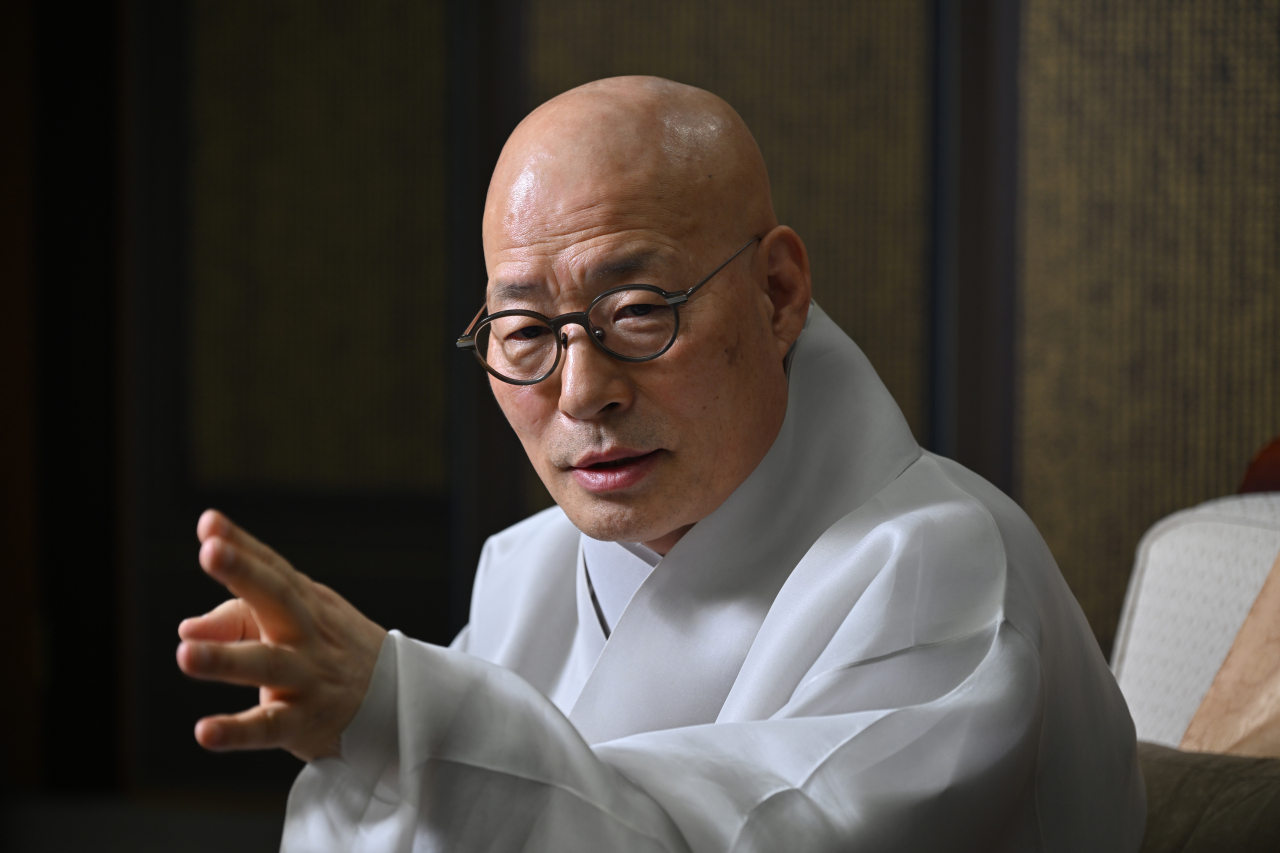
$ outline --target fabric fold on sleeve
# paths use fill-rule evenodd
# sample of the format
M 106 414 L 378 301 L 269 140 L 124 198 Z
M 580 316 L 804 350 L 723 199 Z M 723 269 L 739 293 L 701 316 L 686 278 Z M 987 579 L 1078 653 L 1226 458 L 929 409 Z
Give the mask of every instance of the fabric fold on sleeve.
M 549 700 L 514 673 L 462 653 L 415 641 L 393 630 L 384 645 L 365 703 L 342 738 L 342 758 L 315 761 L 302 772 L 291 793 L 282 850 L 291 853 L 307 851 L 418 851 L 431 850 L 688 851 L 677 827 L 652 797 L 596 757 L 571 724 Z
M 831 706 L 825 716 L 788 717 L 656 731 L 590 747 L 555 706 L 516 675 L 483 661 L 392 633 L 384 646 L 366 701 L 343 738 L 343 758 L 315 762 L 304 771 L 292 794 L 282 850 L 422 851 L 426 850 L 549 851 L 708 851 L 781 849 L 838 850 L 871 837 L 891 847 L 948 849 L 984 838 L 990 850 L 1007 844 L 1008 816 L 989 802 L 1018 803 L 1032 784 L 1039 725 L 1038 659 L 1026 640 L 1005 623 L 988 641 L 988 649 L 964 682 L 940 698 L 909 708 L 849 711 Z

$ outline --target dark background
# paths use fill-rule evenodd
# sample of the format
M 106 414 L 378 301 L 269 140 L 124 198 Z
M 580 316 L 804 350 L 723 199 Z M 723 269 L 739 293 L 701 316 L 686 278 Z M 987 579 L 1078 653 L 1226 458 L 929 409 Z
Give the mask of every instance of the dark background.
M 13 0 L 0 11 L 0 217 L 0 486 L 3 490 L 4 786 L 26 810 L 73 796 L 278 813 L 298 763 L 286 754 L 210 756 L 196 748 L 190 728 L 201 714 L 249 705 L 251 692 L 185 681 L 173 663 L 177 623 L 222 599 L 196 566 L 195 518 L 217 505 L 383 624 L 444 643 L 465 623 L 472 571 L 483 539 L 548 502 L 474 366 L 450 345 L 481 303 L 480 216 L 489 173 L 507 133 L 529 109 L 566 88 L 606 75 L 650 72 L 708 88 L 733 103 L 756 133 L 771 170 L 778 213 L 809 243 L 817 300 L 868 352 L 924 446 L 959 459 L 1019 499 L 1045 535 L 1105 650 L 1109 650 L 1137 537 L 1163 514 L 1234 490 L 1252 453 L 1280 430 L 1280 3 L 1004 1 L 708 3 L 562 0 L 320 2 L 153 0 L 68 4 Z

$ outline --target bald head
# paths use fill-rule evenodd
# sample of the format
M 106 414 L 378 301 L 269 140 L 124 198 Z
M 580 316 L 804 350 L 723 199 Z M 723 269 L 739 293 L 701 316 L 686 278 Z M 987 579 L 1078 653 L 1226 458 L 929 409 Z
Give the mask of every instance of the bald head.
M 489 188 L 484 221 L 485 252 L 505 238 L 523 241 L 553 236 L 556 231 L 572 227 L 581 214 L 598 212 L 601 204 L 617 210 L 620 214 L 660 221 L 665 232 L 692 245 L 766 232 L 776 225 L 765 164 L 752 135 L 735 110 L 717 96 L 697 88 L 653 77 L 620 77 L 588 83 L 552 99 L 530 114 L 514 131 L 503 150 Z

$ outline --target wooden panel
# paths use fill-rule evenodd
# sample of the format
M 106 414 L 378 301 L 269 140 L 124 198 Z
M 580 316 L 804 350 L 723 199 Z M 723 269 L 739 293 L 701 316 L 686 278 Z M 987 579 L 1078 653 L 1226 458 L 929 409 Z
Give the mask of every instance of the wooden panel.
M 216 487 L 258 486 L 329 490 L 442 489 L 444 482 L 444 382 L 445 240 L 444 3 L 438 2 L 313 3 L 199 0 L 193 4 L 193 142 L 191 179 L 190 458 L 196 483 Z
M 755 133 L 771 173 L 774 199 L 781 221 L 796 228 L 811 251 L 816 301 L 863 347 L 920 437 L 926 422 L 928 305 L 927 298 L 929 218 L 932 4 L 919 1 L 847 3 L 813 0 L 783 4 L 687 3 L 671 0 L 600 3 L 589 0 L 530 0 L 530 91 L 535 104 L 591 79 L 626 74 L 651 74 L 706 88 L 733 104 Z
M 1280 9 L 1276 0 L 1252 4 L 1139 2 L 1122 4 L 1033 0 L 1025 5 L 1023 88 L 1024 185 L 1023 310 L 1019 461 L 1024 505 L 1046 537 L 1105 650 L 1110 647 L 1137 541 L 1148 526 L 1172 511 L 1234 491 L 1252 454 L 1280 429 Z

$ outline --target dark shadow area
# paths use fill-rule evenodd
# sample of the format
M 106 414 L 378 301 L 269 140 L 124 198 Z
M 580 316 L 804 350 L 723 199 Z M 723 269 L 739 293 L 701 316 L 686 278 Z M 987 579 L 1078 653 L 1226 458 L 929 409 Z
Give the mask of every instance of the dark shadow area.
M 274 808 L 240 809 L 170 805 L 99 796 L 14 799 L 4 806 L 0 833 L 0 847 L 11 853 L 62 853 L 73 850 L 91 850 L 106 853 L 221 853 L 232 850 L 242 853 L 267 853 L 280 849 L 282 805 Z

